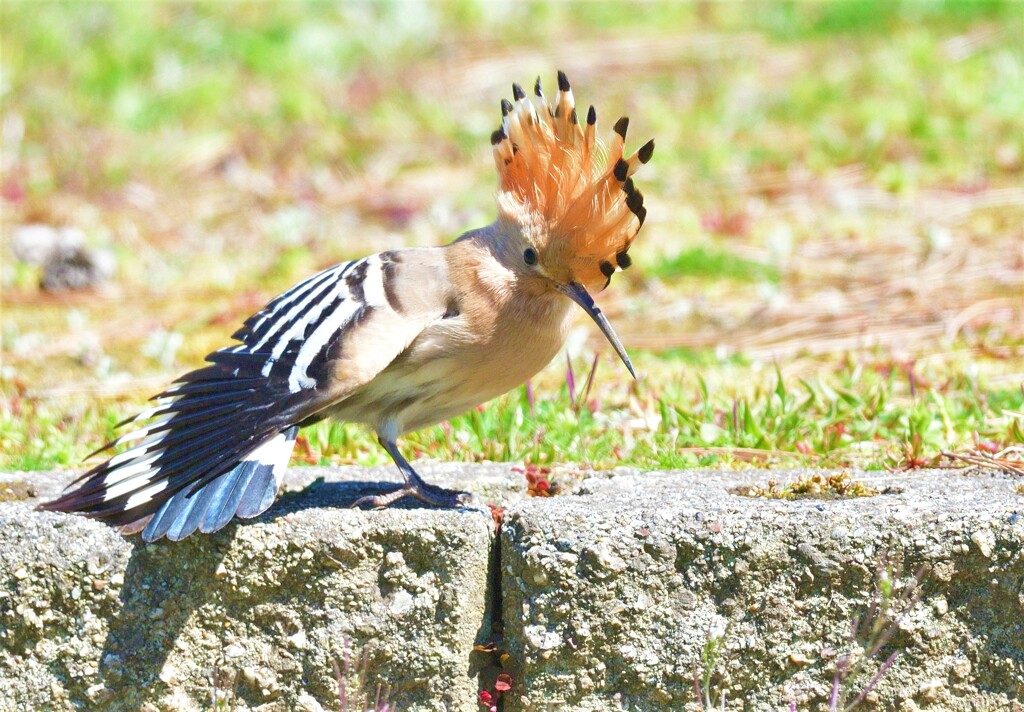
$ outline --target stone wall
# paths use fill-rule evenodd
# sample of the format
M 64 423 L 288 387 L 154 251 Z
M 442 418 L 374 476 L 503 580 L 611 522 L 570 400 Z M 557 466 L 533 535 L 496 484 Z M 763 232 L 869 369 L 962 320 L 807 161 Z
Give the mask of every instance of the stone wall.
M 69 476 L 43 473 L 1 475 L 0 521 L 0 709 L 209 710 L 218 696 L 224 709 L 297 710 L 340 709 L 334 664 L 349 655 L 349 710 L 360 690 L 374 697 L 379 684 L 393 706 L 405 710 L 478 710 L 478 694 L 503 670 L 514 684 L 501 700 L 505 710 L 697 709 L 694 677 L 717 709 L 724 694 L 728 709 L 826 709 L 838 661 L 859 643 L 884 642 L 874 655 L 864 655 L 840 687 L 848 702 L 857 697 L 890 654 L 895 660 L 864 702 L 879 709 L 1024 709 L 1015 701 L 1024 695 L 1024 519 L 1016 515 L 1024 500 L 1011 480 L 945 471 L 892 476 L 852 473 L 883 493 L 859 498 L 770 499 L 740 495 L 736 487 L 795 479 L 802 473 L 701 471 L 642 473 L 623 470 L 569 481 L 571 492 L 548 498 L 523 498 L 521 476 L 500 465 L 424 465 L 419 469 L 432 481 L 469 488 L 507 509 L 497 538 L 489 512 L 398 508 L 371 512 L 348 509 L 347 504 L 395 475 L 389 468 L 300 468 L 290 471 L 289 494 L 260 520 L 232 525 L 217 535 L 146 545 L 81 517 L 35 512 L 31 495 L 50 496 Z M 497 643 L 507 656 L 472 651 L 503 632 Z

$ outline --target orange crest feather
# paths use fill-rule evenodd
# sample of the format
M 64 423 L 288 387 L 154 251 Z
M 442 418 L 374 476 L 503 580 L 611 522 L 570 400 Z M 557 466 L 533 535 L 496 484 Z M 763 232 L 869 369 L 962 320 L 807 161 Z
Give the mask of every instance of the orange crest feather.
M 655 143 L 652 139 L 626 159 L 623 152 L 628 119 L 624 117 L 614 124 L 615 135 L 606 159 L 599 164 L 597 155 L 602 147 L 596 138 L 596 112 L 591 105 L 584 128 L 578 120 L 571 88 L 563 71 L 558 73 L 559 92 L 551 107 L 545 102 L 539 77 L 534 89 L 542 104 L 539 112 L 517 84 L 513 84 L 514 103 L 502 100 L 503 126 L 490 137 L 499 177 L 499 209 L 501 218 L 523 223 L 525 235 L 538 248 L 567 266 L 571 279 L 586 285 L 606 285 L 617 267 L 623 270 L 631 264 L 627 252 L 646 217 L 642 196 L 630 177 L 651 158 Z

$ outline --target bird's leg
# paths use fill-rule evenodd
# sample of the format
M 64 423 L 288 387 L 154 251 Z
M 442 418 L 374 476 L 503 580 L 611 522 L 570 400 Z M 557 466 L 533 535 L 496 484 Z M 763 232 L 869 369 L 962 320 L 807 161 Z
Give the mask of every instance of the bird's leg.
M 395 442 L 379 436 L 378 441 L 392 458 L 405 478 L 405 486 L 395 491 L 380 495 L 362 497 L 353 503 L 353 507 L 367 504 L 374 508 L 386 507 L 405 497 L 410 496 L 431 505 L 446 508 L 455 508 L 468 503 L 471 497 L 469 493 L 456 490 L 450 490 L 429 484 L 420 477 L 400 452 Z

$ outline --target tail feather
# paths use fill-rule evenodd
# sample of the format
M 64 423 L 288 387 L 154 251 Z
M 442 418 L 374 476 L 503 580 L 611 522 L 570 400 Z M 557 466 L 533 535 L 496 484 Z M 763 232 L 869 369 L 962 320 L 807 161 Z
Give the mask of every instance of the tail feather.
M 242 460 L 235 467 L 201 487 L 183 487 L 164 503 L 149 522 L 143 532 L 143 540 L 154 541 L 166 535 L 171 541 L 177 541 L 192 533 L 198 528 L 205 532 L 213 532 L 227 524 L 235 513 L 233 507 L 237 508 L 237 502 L 249 481 L 247 475 L 256 466 L 251 460 Z M 211 526 L 211 522 L 218 522 L 218 527 Z M 237 496 L 231 496 L 237 489 Z
M 179 492 L 173 496 L 150 518 L 148 524 L 142 529 L 144 541 L 154 541 L 166 535 L 171 527 L 178 519 L 184 510 L 192 501 L 187 498 L 184 492 Z M 133 531 L 137 529 L 134 522 L 120 526 L 122 531 Z
M 237 509 L 238 516 L 242 518 L 254 518 L 263 512 L 273 503 L 276 492 L 276 486 L 273 479 L 274 473 L 269 469 L 264 467 L 257 470 L 252 476 L 252 482 L 243 494 Z
M 244 497 L 250 490 L 258 494 L 261 498 L 266 495 L 267 485 L 266 481 L 257 481 L 256 475 L 259 468 L 264 467 L 259 460 L 245 459 L 229 472 L 213 481 L 193 497 L 203 497 L 208 500 L 206 512 L 198 527 L 204 533 L 212 533 L 223 527 L 238 513 L 240 505 Z M 276 494 L 277 483 L 275 480 L 271 496 Z
M 177 541 L 195 532 L 212 533 L 222 528 L 235 516 L 251 518 L 265 511 L 274 502 L 280 480 L 292 451 L 298 429 L 293 427 L 274 436 L 247 455 L 232 468 L 204 485 L 182 488 L 163 505 L 146 527 L 142 535 L 145 541 L 150 542 L 165 536 L 172 541 Z

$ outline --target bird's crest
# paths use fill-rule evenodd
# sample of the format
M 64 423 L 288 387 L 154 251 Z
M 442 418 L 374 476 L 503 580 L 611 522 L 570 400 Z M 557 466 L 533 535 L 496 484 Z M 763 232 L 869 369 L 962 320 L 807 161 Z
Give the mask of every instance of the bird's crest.
M 581 126 L 569 81 L 563 72 L 558 72 L 558 93 L 552 105 L 547 105 L 539 77 L 534 88 L 541 105 L 539 112 L 519 85 L 513 84 L 514 103 L 502 99 L 502 127 L 493 133 L 491 139 L 499 180 L 498 204 L 501 218 L 519 223 L 527 239 L 550 259 L 567 266 L 571 280 L 587 285 L 605 286 L 617 267 L 624 270 L 631 262 L 627 252 L 646 217 L 642 196 L 630 177 L 653 156 L 654 143 L 652 139 L 627 158 L 623 152 L 628 120 L 625 116 L 615 123 L 612 143 L 603 161 L 604 147 L 596 137 L 596 112 L 592 105 Z

